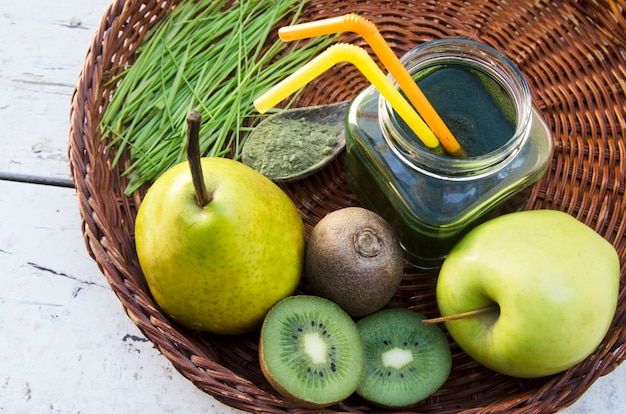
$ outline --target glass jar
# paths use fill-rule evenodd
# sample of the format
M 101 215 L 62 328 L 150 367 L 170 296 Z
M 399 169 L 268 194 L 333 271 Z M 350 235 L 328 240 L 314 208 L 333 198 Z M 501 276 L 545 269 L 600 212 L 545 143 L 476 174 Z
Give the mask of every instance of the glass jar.
M 506 56 L 486 45 L 469 39 L 443 39 L 425 43 L 407 53 L 401 60 L 468 155 L 463 157 L 435 153 L 426 148 L 383 97 L 372 87 L 366 88 L 351 103 L 346 116 L 346 167 L 348 184 L 363 206 L 376 212 L 388 221 L 399 236 L 408 261 L 419 268 L 433 268 L 439 266 L 455 243 L 472 228 L 489 218 L 522 209 L 528 200 L 533 186 L 547 170 L 552 154 L 552 143 L 548 127 L 532 105 L 528 86 L 520 72 Z

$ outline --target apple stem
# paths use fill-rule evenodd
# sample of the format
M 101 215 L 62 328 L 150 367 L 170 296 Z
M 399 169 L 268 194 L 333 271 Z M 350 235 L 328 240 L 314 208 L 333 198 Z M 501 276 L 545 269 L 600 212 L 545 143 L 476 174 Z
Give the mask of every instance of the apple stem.
M 199 134 L 202 117 L 196 110 L 191 110 L 187 117 L 188 130 L 187 133 L 187 155 L 195 191 L 196 201 L 201 208 L 212 201 L 212 196 L 208 191 L 205 184 L 202 170 L 199 138 Z
M 496 311 L 499 309 L 499 305 L 495 304 L 484 307 L 470 311 L 457 314 L 428 319 L 421 320 L 425 325 L 429 325 L 447 322 L 453 320 L 462 319 L 479 315 Z

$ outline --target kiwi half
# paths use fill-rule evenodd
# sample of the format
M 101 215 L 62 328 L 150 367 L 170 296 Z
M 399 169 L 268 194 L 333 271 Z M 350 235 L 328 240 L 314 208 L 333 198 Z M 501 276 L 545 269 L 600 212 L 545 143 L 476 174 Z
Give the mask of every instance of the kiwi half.
M 311 408 L 322 408 L 341 401 L 349 396 L 356 390 L 364 370 L 365 361 L 363 343 L 354 321 L 337 305 L 331 301 L 317 296 L 301 295 L 288 297 L 282 300 L 269 311 L 262 326 L 259 351 L 262 372 L 273 387 L 287 399 L 302 407 Z
M 423 400 L 441 387 L 449 376 L 451 369 L 451 354 L 449 344 L 443 331 L 435 325 L 422 324 L 423 316 L 413 311 L 401 307 L 379 311 L 360 320 L 357 325 L 364 342 L 366 361 L 365 371 L 361 382 L 356 391 L 361 397 L 378 406 L 389 408 L 397 408 L 409 406 Z

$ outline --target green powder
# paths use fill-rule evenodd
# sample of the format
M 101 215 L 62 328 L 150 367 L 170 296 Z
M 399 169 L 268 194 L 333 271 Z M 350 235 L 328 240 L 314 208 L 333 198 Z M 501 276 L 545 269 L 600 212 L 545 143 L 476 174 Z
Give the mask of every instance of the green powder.
M 299 175 L 308 169 L 321 163 L 331 155 L 337 143 L 337 137 L 342 133 L 343 129 L 342 125 L 313 123 L 302 119 L 278 119 L 273 122 L 267 122 L 261 123 L 247 141 L 243 155 L 243 162 L 269 178 L 273 180 L 284 180 L 290 177 Z

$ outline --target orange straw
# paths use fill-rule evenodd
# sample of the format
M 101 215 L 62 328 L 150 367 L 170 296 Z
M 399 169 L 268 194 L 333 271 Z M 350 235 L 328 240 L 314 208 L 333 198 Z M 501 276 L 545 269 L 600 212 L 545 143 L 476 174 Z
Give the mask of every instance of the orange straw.
M 323 35 L 338 33 L 344 31 L 354 32 L 362 36 L 396 80 L 401 88 L 435 134 L 448 154 L 456 156 L 466 156 L 465 152 L 411 76 L 372 22 L 354 13 L 341 16 L 279 28 L 279 37 L 284 41 L 289 41 Z
M 445 152 L 439 141 L 433 132 L 380 69 L 364 49 L 355 45 L 339 43 L 331 46 L 322 53 L 289 76 L 277 84 L 254 101 L 254 106 L 260 113 L 264 113 L 269 109 L 327 70 L 341 62 L 348 62 L 354 64 L 361 72 L 387 100 L 425 146 L 435 152 L 441 153 Z

